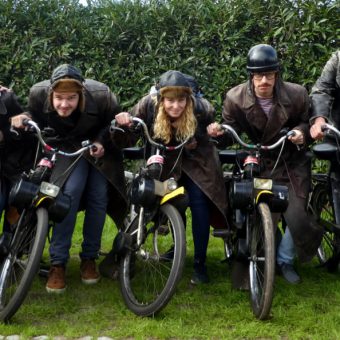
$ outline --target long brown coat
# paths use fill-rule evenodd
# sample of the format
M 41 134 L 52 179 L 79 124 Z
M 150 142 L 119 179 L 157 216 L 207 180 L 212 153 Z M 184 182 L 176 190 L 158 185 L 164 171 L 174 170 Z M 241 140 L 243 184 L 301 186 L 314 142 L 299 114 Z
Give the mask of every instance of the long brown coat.
M 49 95 L 50 81 L 48 80 L 38 83 L 31 88 L 28 106 L 28 110 L 32 117 L 38 124 L 40 128 L 48 126 L 54 129 L 56 133 L 56 138 L 50 140 L 50 145 L 59 147 L 64 151 L 76 151 L 80 146 L 81 141 L 89 139 L 91 142 L 98 141 L 105 147 L 105 155 L 97 161 L 87 154 L 83 156 L 106 177 L 109 182 L 109 201 L 108 212 L 118 226 L 122 224 L 127 206 L 123 167 L 121 150 L 110 138 L 108 128 L 111 121 L 119 110 L 116 98 L 106 85 L 94 80 L 86 79 L 84 84 L 85 108 L 83 112 L 78 112 L 78 118 L 74 121 L 71 119 L 61 119 L 56 112 L 51 106 L 49 100 Z M 57 184 L 62 185 L 66 180 L 70 172 L 64 173 L 75 159 L 59 156 L 58 160 L 52 174 L 52 180 L 55 180 Z
M 300 259 L 310 258 L 316 251 L 321 241 L 322 230 L 306 213 L 305 208 L 310 187 L 311 173 L 311 165 L 307 144 L 311 141 L 309 133 L 309 99 L 306 89 L 299 85 L 278 80 L 276 86 L 273 107 L 267 116 L 258 103 L 252 91 L 250 81 L 235 87 L 228 92 L 224 101 L 223 111 L 222 115 L 225 123 L 230 125 L 240 132 L 245 132 L 253 143 L 271 144 L 279 139 L 281 130 L 285 128 L 302 130 L 304 134 L 306 143 L 303 147 L 299 148 L 291 142 L 287 141 L 281 157 L 272 178 L 276 179 L 279 183 L 286 184 L 289 189 L 290 201 L 296 203 L 290 204 L 284 216 L 289 221 L 289 225 Z M 275 164 L 280 148 L 275 151 L 270 151 L 263 154 L 262 175 L 269 175 Z M 297 202 L 302 202 L 299 206 Z
M 215 209 L 213 215 L 212 225 L 215 227 L 225 227 L 226 223 L 226 213 L 227 207 L 226 194 L 221 167 L 219 161 L 216 147 L 210 140 L 206 130 L 207 125 L 214 121 L 215 111 L 209 102 L 203 98 L 196 98 L 192 97 L 194 104 L 194 113 L 197 119 L 198 125 L 195 135 L 197 146 L 195 150 L 189 150 L 185 149 L 181 152 L 168 152 L 165 156 L 165 162 L 163 170 L 163 178 L 171 176 L 178 180 L 181 178 L 182 172 L 192 179 L 191 180 L 195 182 L 211 201 Z M 144 120 L 148 126 L 150 132 L 152 130 L 153 122 L 158 108 L 154 97 L 148 95 L 140 100 L 140 102 L 131 110 L 131 114 Z M 172 167 L 176 164 L 175 168 Z

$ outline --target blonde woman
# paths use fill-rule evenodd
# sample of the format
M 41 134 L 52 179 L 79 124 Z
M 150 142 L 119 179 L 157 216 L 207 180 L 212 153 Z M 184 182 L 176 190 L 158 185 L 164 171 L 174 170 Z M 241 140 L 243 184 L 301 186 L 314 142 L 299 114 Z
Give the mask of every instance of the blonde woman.
M 173 177 L 185 187 L 188 193 L 190 207 L 192 215 L 192 229 L 194 245 L 194 272 L 191 280 L 191 284 L 207 283 L 209 279 L 206 266 L 206 256 L 210 231 L 210 225 L 221 226 L 226 225 L 226 194 L 220 165 L 215 147 L 211 142 L 205 128 L 214 120 L 215 111 L 209 102 L 203 98 L 194 97 L 187 76 L 178 71 L 169 70 L 160 77 L 156 92 L 148 95 L 141 99 L 133 108 L 130 113 L 124 112 L 120 113 L 115 117 L 118 124 L 122 126 L 131 126 L 130 115 L 138 117 L 145 121 L 153 138 L 169 145 L 175 145 L 189 137 L 192 139 L 183 150 L 166 154 L 162 174 L 163 178 Z

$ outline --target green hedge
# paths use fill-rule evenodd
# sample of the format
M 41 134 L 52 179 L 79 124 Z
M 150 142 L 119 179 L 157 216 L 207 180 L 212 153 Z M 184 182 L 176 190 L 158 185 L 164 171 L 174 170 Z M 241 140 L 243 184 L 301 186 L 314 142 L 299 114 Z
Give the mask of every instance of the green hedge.
M 339 23 L 340 9 L 338 1 L 300 0 L 194 0 L 94 1 L 88 0 L 88 6 L 83 6 L 78 1 L 66 0 L 9 0 L 0 2 L 0 83 L 11 86 L 25 103 L 30 88 L 34 83 L 49 77 L 54 67 L 63 62 L 77 64 L 87 77 L 92 77 L 108 84 L 119 97 L 123 108 L 127 109 L 146 93 L 157 76 L 168 69 L 177 69 L 197 77 L 207 98 L 220 110 L 225 91 L 246 79 L 245 62 L 247 52 L 252 45 L 259 43 L 269 43 L 276 47 L 283 64 L 284 78 L 304 85 L 309 89 L 319 75 L 324 64 L 330 56 L 339 46 Z

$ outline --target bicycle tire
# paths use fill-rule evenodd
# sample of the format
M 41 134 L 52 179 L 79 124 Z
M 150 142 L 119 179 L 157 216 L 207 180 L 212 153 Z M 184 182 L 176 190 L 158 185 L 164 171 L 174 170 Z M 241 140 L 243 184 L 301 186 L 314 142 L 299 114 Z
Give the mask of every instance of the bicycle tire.
M 48 211 L 44 208 L 39 208 L 35 210 L 24 211 L 21 216 L 15 231 L 11 244 L 11 249 L 9 253 L 3 261 L 0 273 L 0 320 L 7 323 L 20 307 L 26 297 L 34 278 L 38 271 L 41 258 L 43 252 L 48 231 Z
M 124 301 L 127 307 L 138 316 L 152 316 L 165 307 L 174 293 L 177 285 L 182 276 L 186 252 L 186 247 L 185 230 L 183 221 L 177 209 L 168 203 L 160 207 L 157 220 L 149 223 L 147 227 L 148 231 L 142 246 L 138 249 L 131 249 L 126 252 L 121 260 L 119 277 L 121 290 Z M 138 221 L 137 217 L 127 231 L 131 233 L 137 229 Z M 174 245 L 173 254 L 173 258 L 166 256 L 170 254 L 167 251 Z
M 324 227 L 325 231 L 320 245 L 317 252 L 317 257 L 320 264 L 324 264 L 339 252 L 340 245 L 340 241 L 339 237 L 332 232 L 330 226 L 335 224 L 335 218 L 334 209 L 332 201 L 329 196 L 329 191 L 326 183 L 322 183 L 316 185 L 313 189 L 311 200 L 312 211 L 314 214 L 317 221 Z
M 275 273 L 275 243 L 273 223 L 270 210 L 267 204 L 262 202 L 257 205 L 255 214 L 250 232 L 250 243 L 249 247 L 250 253 L 249 271 L 250 275 L 250 292 L 251 304 L 254 315 L 261 320 L 268 318 L 271 308 L 273 298 L 273 294 Z

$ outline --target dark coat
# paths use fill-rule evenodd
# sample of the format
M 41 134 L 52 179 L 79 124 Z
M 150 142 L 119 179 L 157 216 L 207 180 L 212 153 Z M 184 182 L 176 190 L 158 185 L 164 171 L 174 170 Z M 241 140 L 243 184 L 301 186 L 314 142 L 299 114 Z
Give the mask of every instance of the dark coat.
M 319 116 L 324 117 L 332 123 L 339 129 L 340 127 L 340 51 L 336 51 L 328 61 L 325 66 L 320 77 L 318 79 L 312 89 L 310 97 L 311 97 L 312 109 L 312 117 L 313 119 Z
M 19 103 L 15 94 L 11 91 L 7 91 L 5 92 L 0 92 L 0 128 L 4 136 L 4 140 L 2 141 L 0 146 L 1 162 L 1 170 L 3 176 L 12 181 L 18 179 L 23 171 L 29 170 L 32 163 L 30 153 L 27 153 L 26 146 L 30 144 L 32 140 L 32 137 L 27 135 L 23 135 L 18 138 L 10 132 L 10 117 L 20 114 L 24 111 Z
M 111 121 L 119 110 L 116 98 L 109 88 L 104 84 L 87 78 L 84 84 L 85 106 L 84 112 L 74 112 L 68 119 L 60 118 L 57 113 L 51 106 L 49 101 L 50 81 L 47 80 L 34 85 L 30 91 L 28 106 L 28 112 L 32 115 L 32 119 L 37 122 L 40 128 L 48 126 L 54 129 L 56 136 L 48 141 L 53 146 L 57 146 L 64 151 L 75 151 L 81 147 L 81 141 L 86 140 L 101 142 L 105 149 L 105 156 L 96 160 L 88 154 L 82 155 L 109 180 L 109 201 L 108 212 L 118 226 L 122 224 L 126 211 L 127 205 L 122 158 L 122 154 L 120 149 L 110 138 L 108 128 Z M 59 158 L 53 171 L 51 179 L 61 186 L 64 184 L 70 172 L 64 173 L 75 160 L 72 158 L 58 156 Z M 74 115 L 78 116 L 75 120 L 71 119 Z
M 194 112 L 198 122 L 198 126 L 194 137 L 198 143 L 196 149 L 192 150 L 188 150 L 184 148 L 182 152 L 176 152 L 172 151 L 165 154 L 165 162 L 162 175 L 163 179 L 173 177 L 179 181 L 183 172 L 194 181 L 206 195 L 213 204 L 214 209 L 212 225 L 215 227 L 225 227 L 226 223 L 226 213 L 227 207 L 226 194 L 221 167 L 215 145 L 210 140 L 206 130 L 207 125 L 214 121 L 215 111 L 209 102 L 203 98 L 196 98 L 192 97 L 194 104 Z M 152 130 L 155 114 L 158 110 L 155 98 L 149 95 L 140 100 L 138 104 L 131 110 L 131 114 L 144 120 L 148 126 L 150 132 Z
M 245 132 L 253 143 L 271 144 L 278 140 L 280 136 L 280 131 L 285 128 L 292 129 L 298 129 L 304 132 L 307 144 L 311 142 L 309 131 L 309 104 L 308 95 L 306 89 L 299 85 L 286 82 L 282 82 L 280 87 L 279 96 L 274 100 L 274 104 L 268 118 L 260 106 L 256 101 L 255 97 L 252 93 L 249 82 L 242 84 L 230 90 L 226 95 L 224 102 L 222 115 L 225 123 L 231 125 L 237 132 Z M 287 142 L 281 158 L 275 172 L 275 177 L 284 182 L 290 183 L 298 196 L 306 198 L 310 189 L 311 167 L 310 157 L 307 155 L 308 147 L 299 148 L 291 142 Z M 279 152 L 280 148 L 271 152 L 263 153 L 263 170 L 268 172 L 272 170 Z
M 301 149 L 287 140 L 276 169 L 271 176 L 278 183 L 287 185 L 289 189 L 290 200 L 298 203 L 290 204 L 284 215 L 289 222 L 289 227 L 293 237 L 300 259 L 305 260 L 310 259 L 315 253 L 320 243 L 322 235 L 322 230 L 306 212 L 307 199 L 310 188 L 311 174 L 311 163 L 307 146 L 311 141 L 309 130 L 309 99 L 306 89 L 299 85 L 282 81 L 278 79 L 276 83 L 273 107 L 267 116 L 258 103 L 252 91 L 250 81 L 235 87 L 228 92 L 224 101 L 223 111 L 222 115 L 225 123 L 231 125 L 237 132 L 245 132 L 253 143 L 271 144 L 279 139 L 281 130 L 285 128 L 302 130 L 304 134 L 306 143 Z M 271 173 L 280 151 L 279 149 L 262 153 L 262 175 L 267 176 Z

